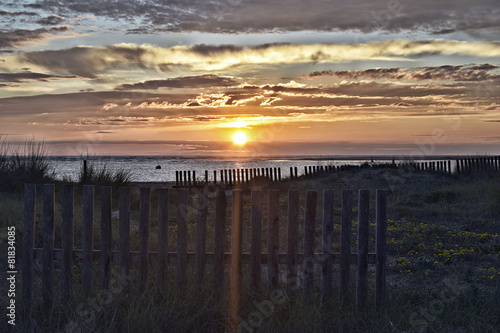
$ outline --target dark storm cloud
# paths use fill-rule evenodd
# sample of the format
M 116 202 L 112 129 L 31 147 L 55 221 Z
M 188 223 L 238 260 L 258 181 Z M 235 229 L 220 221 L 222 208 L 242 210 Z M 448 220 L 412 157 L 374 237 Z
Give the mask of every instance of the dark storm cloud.
M 72 29 L 70 26 L 57 26 L 57 27 L 34 29 L 36 30 L 18 29 L 8 31 L 0 32 L 0 48 L 4 48 L 15 47 L 23 44 L 40 40 L 45 39 L 47 35 L 52 35 L 66 32 Z
M 65 20 L 63 17 L 56 15 L 50 15 L 46 17 L 38 20 L 35 22 L 42 25 L 51 25 L 49 26 L 57 25 L 61 23 Z
M 17 83 L 31 81 L 37 81 L 48 82 L 49 80 L 60 79 L 66 79 L 77 78 L 74 76 L 63 76 L 44 74 L 40 73 L 26 72 L 22 72 L 20 73 L 0 73 L 0 82 L 10 82 Z
M 216 75 L 206 74 L 208 75 L 193 76 L 172 78 L 163 80 L 153 80 L 132 84 L 123 84 L 116 88 L 118 90 L 129 90 L 138 89 L 155 90 L 163 87 L 170 88 L 198 88 L 215 86 L 224 87 L 236 85 L 238 82 L 232 78 L 228 77 L 223 77 Z
M 39 0 L 33 2 L 29 8 L 41 8 L 66 17 L 67 13 L 82 14 L 91 14 L 117 20 L 132 21 L 136 18 L 141 18 L 143 27 L 156 27 L 152 31 L 184 31 L 229 32 L 233 33 L 244 32 L 317 30 L 325 31 L 344 30 L 356 30 L 366 32 L 381 31 L 399 32 L 403 30 L 420 31 L 428 31 L 432 33 L 447 34 L 458 31 L 470 32 L 480 29 L 499 29 L 500 11 L 497 0 L 458 1 L 436 0 L 409 1 L 401 0 L 360 0 L 346 1 L 322 0 L 283 0 L 254 1 L 246 0 L 218 0 L 208 1 L 200 0 L 182 1 L 174 0 L 156 1 L 126 0 L 113 2 L 97 0 L 82 1 L 78 0 L 66 0 L 64 6 L 51 0 Z
M 312 72 L 307 77 L 312 79 L 323 76 L 334 76 L 341 79 L 349 79 L 353 80 L 362 79 L 380 79 L 403 80 L 415 80 L 419 81 L 428 80 L 442 81 L 446 80 L 457 81 L 477 81 L 500 80 L 500 75 L 489 73 L 492 70 L 498 69 L 498 66 L 490 64 L 483 64 L 481 65 L 450 65 L 419 67 L 406 69 L 398 68 L 378 68 L 363 70 L 359 70 L 333 71 L 329 70 Z

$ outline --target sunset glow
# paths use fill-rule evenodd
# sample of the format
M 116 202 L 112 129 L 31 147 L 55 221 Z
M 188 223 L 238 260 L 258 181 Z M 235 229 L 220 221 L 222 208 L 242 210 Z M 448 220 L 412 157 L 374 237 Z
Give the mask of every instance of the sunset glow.
M 247 141 L 247 137 L 245 133 L 243 132 L 236 132 L 233 136 L 233 142 L 238 145 L 244 145 Z
M 243 151 L 237 147 L 246 144 L 250 155 L 304 155 L 471 154 L 500 153 L 500 10 L 497 1 L 357 1 L 339 3 L 325 0 L 301 1 L 227 1 L 156 3 L 146 6 L 139 0 L 118 1 L 109 7 L 73 0 L 64 1 L 64 6 L 41 0 L 21 0 L 0 5 L 0 135 L 10 141 L 22 142 L 31 137 L 46 143 L 51 153 L 60 155 L 109 154 L 231 155 Z M 250 140 L 231 140 L 236 130 L 250 136 Z

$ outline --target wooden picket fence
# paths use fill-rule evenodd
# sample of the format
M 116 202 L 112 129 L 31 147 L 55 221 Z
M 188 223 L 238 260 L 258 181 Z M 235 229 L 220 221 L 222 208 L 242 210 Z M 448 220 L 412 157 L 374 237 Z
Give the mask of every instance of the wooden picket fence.
M 29 316 L 32 304 L 34 280 L 34 260 L 41 260 L 41 281 L 44 310 L 50 311 L 54 304 L 54 260 L 61 261 L 61 301 L 68 302 L 78 287 L 87 297 L 91 297 L 94 276 L 93 263 L 100 262 L 100 285 L 103 290 L 110 288 L 113 263 L 120 267 L 118 275 L 136 286 L 139 293 L 145 293 L 150 275 L 156 273 L 155 286 L 161 291 L 166 282 L 168 269 L 175 269 L 178 284 L 180 288 L 194 276 L 194 285 L 213 285 L 214 289 L 224 292 L 226 276 L 225 266 L 228 270 L 231 297 L 242 287 L 242 264 L 247 264 L 249 289 L 256 291 L 266 284 L 269 291 L 279 288 L 293 293 L 301 289 L 304 296 L 309 297 L 314 291 L 315 281 L 319 280 L 321 302 L 329 303 L 333 299 L 334 274 L 333 265 L 339 265 L 338 286 L 338 301 L 343 305 L 351 296 L 351 266 L 357 266 L 355 286 L 355 303 L 360 309 L 367 305 L 369 275 L 368 264 L 375 265 L 374 305 L 380 309 L 384 300 L 386 256 L 386 214 L 387 190 L 376 190 L 376 224 L 375 253 L 369 253 L 370 194 L 368 190 L 358 190 L 358 206 L 357 251 L 352 253 L 352 229 L 354 198 L 354 190 L 342 190 L 341 195 L 341 217 L 335 217 L 334 190 L 323 190 L 322 226 L 316 226 L 317 217 L 318 192 L 309 190 L 305 194 L 305 206 L 301 211 L 298 190 L 288 190 L 287 217 L 280 216 L 280 192 L 274 189 L 264 190 L 255 188 L 245 193 L 242 189 L 228 190 L 214 187 L 210 201 L 204 193 L 186 189 L 157 189 L 157 229 L 151 229 L 151 188 L 141 188 L 139 200 L 139 251 L 131 251 L 131 188 L 120 186 L 118 195 L 119 223 L 118 249 L 112 247 L 112 187 L 100 186 L 100 244 L 93 244 L 94 212 L 94 185 L 82 185 L 82 249 L 74 249 L 74 185 L 62 185 L 60 192 L 61 214 L 61 248 L 54 249 L 55 215 L 55 186 L 51 184 L 42 185 L 43 206 L 41 227 L 42 248 L 35 248 L 36 184 L 26 184 L 24 195 L 24 224 L 22 244 L 22 297 L 25 311 Z M 176 252 L 168 252 L 169 212 L 168 205 L 169 195 L 176 194 Z M 214 242 L 213 252 L 206 252 L 208 206 L 214 204 Z M 196 214 L 195 252 L 188 252 L 188 214 L 194 210 Z M 250 252 L 242 252 L 243 221 L 248 221 L 250 233 Z M 81 283 L 73 282 L 73 265 L 81 262 Z M 224 242 L 228 225 L 231 233 L 231 252 L 225 252 Z M 280 229 L 283 233 L 286 226 L 286 253 L 280 253 Z M 156 251 L 150 251 L 150 233 L 157 233 L 158 246 Z M 268 231 L 267 252 L 263 250 L 263 229 Z M 137 277 L 130 276 L 133 262 L 138 264 Z M 315 248 L 317 232 L 321 229 L 320 250 Z M 251 215 L 243 220 L 244 200 Z M 213 276 L 207 276 L 206 265 L 212 265 Z M 340 226 L 340 235 L 334 234 L 334 223 Z M 336 242 L 340 242 L 339 253 L 332 251 Z M 299 237 L 299 229 L 303 232 L 303 242 Z M 228 205 L 228 197 L 232 197 L 232 203 Z M 232 218 L 227 218 L 228 212 L 232 212 Z M 300 221 L 304 211 L 302 229 Z M 190 194 L 194 198 L 189 205 Z M 262 224 L 267 221 L 267 228 Z

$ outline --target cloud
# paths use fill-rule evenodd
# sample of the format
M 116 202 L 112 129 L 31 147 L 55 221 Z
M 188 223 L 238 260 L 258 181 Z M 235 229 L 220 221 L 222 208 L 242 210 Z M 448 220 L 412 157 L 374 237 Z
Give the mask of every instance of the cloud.
M 4 48 L 15 47 L 29 43 L 45 39 L 47 38 L 47 35 L 52 35 L 66 32 L 72 29 L 70 26 L 55 26 L 57 27 L 34 29 L 36 30 L 18 29 L 7 31 L 0 32 L 0 48 Z
M 63 17 L 56 15 L 48 15 L 47 17 L 37 20 L 36 23 L 43 25 L 48 25 L 52 26 L 57 25 L 61 23 L 65 20 L 64 17 Z
M 60 79 L 68 79 L 77 78 L 74 76 L 62 76 L 46 74 L 29 72 L 23 72 L 19 73 L 0 73 L 0 82 L 6 82 L 19 83 L 24 82 L 35 81 L 48 82 L 49 80 Z
M 120 90 L 129 90 L 138 89 L 155 90 L 161 88 L 197 88 L 217 86 L 227 87 L 235 85 L 239 83 L 231 77 L 223 77 L 216 75 L 207 74 L 205 75 L 172 78 L 163 80 L 153 80 L 132 84 L 122 84 L 115 89 Z
M 329 31 L 341 31 L 350 30 L 367 32 L 380 31 L 398 32 L 403 31 L 426 31 L 443 34 L 459 31 L 472 32 L 482 29 L 499 30 L 500 12 L 497 0 L 458 1 L 436 0 L 407 1 L 367 0 L 340 1 L 326 0 L 288 0 L 248 1 L 215 0 L 169 1 L 156 2 L 137 0 L 128 0 L 109 2 L 103 5 L 94 1 L 65 0 L 60 6 L 57 2 L 45 0 L 35 0 L 27 7 L 34 8 L 43 8 L 65 16 L 68 12 L 74 14 L 90 14 L 112 20 L 136 23 L 136 18 L 140 18 L 140 27 L 130 27 L 130 31 L 151 32 L 173 31 L 178 32 L 197 31 L 222 33 L 295 31 L 306 30 Z
M 94 47 L 76 47 L 68 49 L 27 52 L 17 56 L 19 61 L 44 67 L 56 73 L 66 75 L 70 74 L 93 78 L 112 70 L 131 68 L 160 71 L 168 71 L 174 68 L 182 68 L 197 71 L 216 71 L 248 65 L 261 66 L 312 63 L 327 63 L 370 60 L 378 60 L 395 61 L 418 55 L 453 55 L 495 57 L 500 56 L 500 42 L 469 42 L 437 39 L 411 41 L 398 39 L 351 45 L 345 44 L 268 44 L 242 47 L 230 45 L 214 46 L 201 45 L 187 46 L 175 46 L 167 48 L 149 45 L 122 44 Z
M 416 67 L 407 69 L 395 68 L 376 68 L 364 70 L 357 70 L 333 71 L 329 70 L 312 72 L 306 76 L 310 79 L 325 76 L 334 76 L 340 79 L 348 79 L 352 80 L 365 79 L 371 79 L 375 80 L 379 79 L 404 80 L 414 80 L 421 81 L 425 80 L 442 81 L 450 80 L 453 81 L 477 81 L 500 80 L 500 75 L 488 73 L 500 67 L 492 64 L 483 64 L 481 65 L 445 65 L 433 67 L 432 66 L 424 67 Z

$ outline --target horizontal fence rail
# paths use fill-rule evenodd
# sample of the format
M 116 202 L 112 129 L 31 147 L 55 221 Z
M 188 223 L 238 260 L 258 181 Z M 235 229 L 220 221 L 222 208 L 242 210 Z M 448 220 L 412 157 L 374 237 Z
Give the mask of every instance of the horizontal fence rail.
M 282 171 L 280 167 L 268 168 L 259 168 L 227 169 L 210 172 L 205 169 L 203 178 L 196 178 L 196 171 L 176 171 L 175 181 L 176 187 L 187 187 L 202 186 L 209 183 L 231 187 L 237 185 L 255 185 L 265 181 L 276 182 L 284 180 L 292 180 L 304 177 L 316 177 L 342 171 L 361 169 L 391 168 L 417 172 L 434 172 L 452 175 L 459 175 L 483 172 L 496 172 L 500 171 L 500 156 L 485 156 L 483 157 L 476 157 L 437 161 L 402 161 L 387 163 L 368 162 L 354 165 L 349 164 L 339 165 L 326 165 L 304 166 L 302 174 L 299 174 L 299 167 L 290 167 L 288 177 L 282 176 Z
M 375 206 L 376 229 L 370 232 L 370 193 L 366 190 L 358 190 L 358 218 L 356 246 L 353 246 L 354 190 L 342 190 L 340 200 L 334 199 L 334 190 L 325 190 L 322 194 L 322 216 L 318 216 L 318 192 L 306 190 L 304 206 L 300 205 L 300 194 L 298 190 L 289 190 L 286 202 L 280 201 L 281 191 L 255 188 L 250 191 L 216 189 L 205 195 L 201 192 L 187 189 L 158 189 L 156 194 L 150 188 L 141 188 L 139 193 L 138 230 L 137 249 L 131 250 L 131 188 L 120 186 L 115 204 L 111 187 L 102 185 L 96 192 L 93 185 L 83 185 L 81 196 L 81 248 L 74 249 L 74 185 L 63 185 L 61 192 L 61 248 L 54 248 L 55 221 L 59 213 L 54 209 L 56 201 L 55 186 L 51 184 L 43 185 L 43 199 L 42 226 L 36 222 L 36 185 L 26 184 L 24 196 L 24 217 L 22 275 L 23 304 L 29 314 L 33 297 L 34 277 L 34 261 L 41 261 L 41 285 L 45 311 L 50 311 L 54 303 L 54 261 L 60 261 L 62 302 L 67 302 L 78 288 L 86 297 L 91 297 L 93 288 L 109 289 L 112 275 L 129 282 L 124 290 L 125 294 L 133 284 L 140 294 L 150 288 L 151 275 L 156 273 L 155 286 L 160 292 L 165 288 L 168 270 L 174 272 L 180 290 L 186 287 L 186 281 L 193 281 L 196 286 L 208 285 L 222 292 L 227 280 L 231 294 L 230 301 L 238 303 L 242 283 L 248 283 L 245 288 L 257 292 L 264 284 L 269 292 L 280 287 L 292 294 L 300 290 L 305 298 L 311 298 L 315 289 L 319 289 L 321 303 L 327 305 L 334 301 L 334 281 L 338 281 L 338 303 L 343 306 L 353 299 L 357 307 L 364 308 L 367 304 L 370 276 L 368 265 L 374 265 L 374 306 L 379 309 L 383 304 L 385 285 L 386 246 L 386 190 L 377 190 Z M 213 251 L 207 252 L 207 221 L 210 216 Z M 176 230 L 176 251 L 168 251 L 170 230 Z M 100 219 L 100 242 L 94 243 L 95 220 Z M 36 247 L 36 228 L 41 228 L 42 248 Z M 155 197 L 157 213 L 154 222 L 151 214 L 153 193 Z M 79 266 L 81 281 L 74 281 L 74 264 Z M 157 239 L 157 248 L 152 252 L 150 236 L 154 234 Z M 224 247 L 224 238 L 230 237 L 230 253 Z M 341 204 L 341 217 L 335 216 L 337 201 Z M 369 253 L 369 239 L 374 239 L 374 253 Z M 169 210 L 169 198 L 173 196 L 175 211 Z M 351 268 L 357 267 L 355 281 L 351 281 Z M 99 268 L 98 282 L 94 281 L 96 264 Z M 189 225 L 194 225 L 194 235 L 188 236 Z M 118 207 L 119 217 L 113 216 L 113 205 Z M 243 232 L 248 242 L 243 252 Z M 99 217 L 94 216 L 95 207 L 99 207 Z M 134 266 L 137 276 L 130 276 Z M 118 231 L 113 243 L 113 230 Z M 338 276 L 333 266 L 339 265 Z M 195 243 L 188 247 L 190 238 Z

